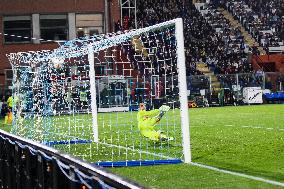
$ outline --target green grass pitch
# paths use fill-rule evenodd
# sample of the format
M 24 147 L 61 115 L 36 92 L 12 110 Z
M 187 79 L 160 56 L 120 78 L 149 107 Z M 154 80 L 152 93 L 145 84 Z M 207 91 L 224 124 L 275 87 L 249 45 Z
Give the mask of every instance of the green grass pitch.
M 284 183 L 284 105 L 257 105 L 255 106 L 223 107 L 190 109 L 190 125 L 191 139 L 192 161 L 198 163 L 222 169 L 263 178 Z M 112 168 L 111 171 L 134 180 L 150 188 L 281 188 L 281 187 L 266 183 L 214 171 L 203 168 L 185 164 L 172 165 L 138 167 Z M 135 126 L 129 125 L 124 132 L 132 132 L 139 140 L 132 141 L 134 137 L 128 139 L 132 145 L 138 145 L 140 140 L 139 135 L 135 130 Z M 136 114 L 129 114 L 129 119 L 120 120 L 130 125 L 129 120 L 136 119 Z M 175 146 L 173 149 L 167 148 L 174 151 L 169 153 L 176 153 L 176 156 L 180 156 L 180 147 Z M 3 130 L 10 130 L 9 126 L 1 126 Z M 104 114 L 104 116 L 117 116 L 116 112 L 115 114 Z M 174 114 L 169 114 L 169 119 L 173 119 Z M 86 131 L 77 131 L 80 133 L 86 133 Z M 175 143 L 180 143 L 180 137 Z M 91 156 L 89 161 L 94 161 Z M 132 158 L 136 158 L 135 153 Z

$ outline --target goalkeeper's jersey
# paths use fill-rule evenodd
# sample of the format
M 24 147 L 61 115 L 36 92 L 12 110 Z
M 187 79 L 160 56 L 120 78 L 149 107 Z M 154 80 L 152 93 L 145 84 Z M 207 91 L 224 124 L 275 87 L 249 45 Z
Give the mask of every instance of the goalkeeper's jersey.
M 155 116 L 157 116 L 158 115 L 160 111 L 157 109 L 156 109 L 149 111 L 143 110 L 139 110 L 137 115 L 138 127 L 139 129 L 146 124 L 147 124 L 148 121 Z M 148 125 L 151 126 L 153 125 Z

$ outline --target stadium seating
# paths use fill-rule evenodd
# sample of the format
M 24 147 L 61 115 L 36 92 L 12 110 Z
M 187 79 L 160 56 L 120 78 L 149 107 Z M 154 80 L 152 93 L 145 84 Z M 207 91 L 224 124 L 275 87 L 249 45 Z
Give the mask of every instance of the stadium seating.
M 207 13 L 201 12 L 189 1 L 173 0 L 166 1 L 156 0 L 148 0 L 144 1 L 137 1 L 137 11 L 138 27 L 144 27 L 168 20 L 178 17 L 183 17 L 184 21 L 185 39 L 185 47 L 187 70 L 187 75 L 202 75 L 202 72 L 196 69 L 196 64 L 201 62 L 206 63 L 215 74 L 231 74 L 236 73 L 251 72 L 252 68 L 247 61 L 247 55 L 244 51 L 244 41 L 238 29 L 239 28 L 232 28 L 230 24 L 216 8 L 214 4 L 209 4 L 206 9 Z M 129 26 L 134 25 L 130 23 Z
M 266 0 L 261 1 L 247 0 L 237 0 L 233 1 L 228 1 L 226 4 L 227 9 L 233 14 L 246 29 L 256 40 L 260 45 L 266 48 L 269 48 L 270 51 L 275 52 L 284 51 L 283 40 L 284 36 L 283 29 L 283 24 L 281 18 L 283 14 L 280 8 L 280 1 L 274 0 L 270 1 Z
M 224 5 L 231 13 L 255 39 L 266 51 L 277 52 L 284 51 L 283 37 L 284 38 L 283 26 L 281 18 L 283 14 L 279 6 L 280 1 L 274 0 L 273 1 L 263 0 L 261 4 L 260 1 L 247 0 L 219 1 L 224 3 L 216 4 L 216 1 L 211 1 L 211 3 L 200 6 L 195 6 L 191 1 L 173 0 L 166 1 L 162 0 L 147 0 L 143 1 L 137 1 L 137 15 L 138 27 L 145 27 L 182 16 L 184 21 L 185 41 L 185 49 L 187 69 L 187 75 L 202 75 L 203 73 L 198 70 L 196 65 L 199 63 L 206 63 L 212 72 L 216 74 L 224 74 L 247 73 L 252 72 L 252 66 L 248 62 L 248 49 L 257 55 L 260 52 L 254 46 L 248 47 L 244 40 L 239 28 L 232 27 L 230 23 L 219 10 L 220 6 Z M 127 23 L 125 26 L 115 27 L 119 30 L 124 29 L 130 29 L 134 28 L 133 18 L 127 18 Z

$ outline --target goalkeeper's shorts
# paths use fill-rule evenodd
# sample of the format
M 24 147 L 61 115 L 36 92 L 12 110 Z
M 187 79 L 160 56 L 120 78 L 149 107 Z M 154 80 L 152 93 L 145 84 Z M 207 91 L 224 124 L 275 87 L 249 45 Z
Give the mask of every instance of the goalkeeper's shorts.
M 151 140 L 155 141 L 159 141 L 160 137 L 160 132 L 158 132 L 154 130 L 142 130 L 141 133 L 144 137 L 149 138 Z
M 161 120 L 158 118 L 150 118 L 145 121 L 139 123 L 139 129 L 142 135 L 145 137 L 149 138 L 151 140 L 155 141 L 159 141 L 160 136 L 160 132 L 157 132 L 154 128 L 155 124 L 156 124 Z

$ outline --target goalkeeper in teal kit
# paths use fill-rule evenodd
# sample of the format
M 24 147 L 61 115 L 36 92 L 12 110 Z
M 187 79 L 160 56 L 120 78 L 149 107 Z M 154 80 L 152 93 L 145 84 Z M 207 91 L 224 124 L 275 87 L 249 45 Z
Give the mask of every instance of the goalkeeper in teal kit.
M 150 111 L 146 111 L 146 108 L 144 103 L 140 103 L 139 108 L 138 114 L 137 115 L 138 127 L 141 134 L 142 135 L 145 137 L 150 139 L 151 140 L 156 142 L 161 141 L 168 141 L 173 140 L 173 138 L 167 136 L 160 131 L 156 131 L 154 128 L 156 124 L 160 121 L 162 117 L 170 108 L 169 106 L 164 106 L 166 105 L 161 106 L 159 109 L 155 109 Z

